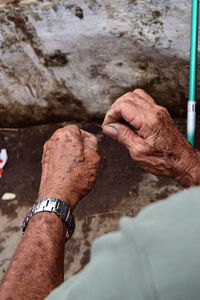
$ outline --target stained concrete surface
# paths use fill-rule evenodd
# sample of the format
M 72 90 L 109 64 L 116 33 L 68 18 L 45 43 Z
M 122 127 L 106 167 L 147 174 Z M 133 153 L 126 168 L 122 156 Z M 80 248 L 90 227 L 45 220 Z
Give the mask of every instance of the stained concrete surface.
M 74 119 L 81 121 L 89 118 L 98 118 L 102 117 L 116 98 L 126 92 L 139 87 L 143 88 L 157 100 L 158 104 L 166 106 L 172 113 L 182 117 L 186 111 L 187 106 L 182 104 L 188 97 L 189 58 L 190 46 L 190 21 L 191 1 L 185 0 L 180 1 L 174 0 L 122 0 L 52 0 L 0 0 L 0 126 L 16 126 L 21 127 L 50 122 L 70 121 Z M 197 82 L 197 97 L 199 97 L 200 83 Z
M 76 220 L 76 230 L 74 235 L 70 241 L 66 244 L 65 263 L 65 278 L 69 277 L 83 268 L 89 260 L 91 245 L 94 239 L 104 234 L 117 229 L 119 218 L 125 215 L 132 216 L 136 215 L 141 208 L 151 203 L 164 198 L 181 189 L 174 181 L 167 178 L 157 177 L 147 173 L 140 168 L 130 157 L 129 153 L 123 146 L 103 135 L 100 125 L 95 123 L 91 124 L 81 122 L 80 127 L 95 134 L 99 141 L 99 150 L 101 158 L 100 170 L 96 184 L 93 190 L 80 203 L 74 213 Z M 57 124 L 55 125 L 45 125 L 32 127 L 21 129 L 0 129 L 0 145 L 7 148 L 9 159 L 0 182 L 0 276 L 1 278 L 6 269 L 17 245 L 21 237 L 20 226 L 25 214 L 33 204 L 36 198 L 40 179 L 42 147 L 44 143 L 56 129 L 64 124 Z M 12 192 L 16 194 L 16 200 L 4 201 L 1 198 L 4 192 Z M 185 125 L 185 120 L 178 120 L 179 127 L 184 131 Z

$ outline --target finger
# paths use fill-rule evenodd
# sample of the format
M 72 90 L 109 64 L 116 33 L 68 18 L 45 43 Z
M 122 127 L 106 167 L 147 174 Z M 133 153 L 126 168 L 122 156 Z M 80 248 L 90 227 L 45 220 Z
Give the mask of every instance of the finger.
M 146 100 L 147 101 L 148 101 L 153 104 L 156 104 L 153 98 L 144 91 L 145 90 L 139 89 L 135 89 L 133 92 L 133 93 Z
M 50 139 L 51 141 L 55 139 L 57 140 L 57 141 L 61 139 L 61 140 L 66 138 L 67 136 L 70 137 L 70 136 L 76 138 L 80 139 L 81 135 L 81 133 L 78 127 L 74 125 L 68 125 L 62 128 L 57 129 L 51 137 Z
M 140 107 L 129 101 L 125 101 L 120 103 L 113 108 L 112 108 L 108 111 L 106 115 L 103 123 L 102 126 L 103 127 L 111 123 L 120 123 L 121 119 L 125 120 L 128 123 L 135 128 L 139 130 L 141 128 L 143 120 L 143 117 L 144 113 Z
M 81 132 L 81 137 L 82 135 L 84 149 L 91 148 L 93 148 L 96 152 L 98 149 L 98 145 L 97 138 L 92 134 L 86 131 L 82 130 L 80 130 Z
M 127 126 L 123 124 L 119 123 L 112 123 L 103 127 L 103 132 L 110 137 L 117 140 L 118 142 L 122 144 L 127 148 L 132 151 L 134 151 L 134 146 L 135 148 L 138 143 L 142 143 L 143 141 L 143 139 L 139 136 L 132 130 Z
M 115 101 L 111 107 L 112 108 L 114 108 L 121 103 L 128 102 L 129 100 L 129 102 L 139 106 L 140 107 L 144 107 L 148 108 L 150 103 L 145 99 L 143 98 L 139 95 L 133 92 L 129 92 L 127 93 Z
M 81 137 L 81 133 L 80 129 L 75 125 L 71 124 L 69 125 L 68 125 L 62 128 L 66 134 L 66 132 L 70 132 L 72 135 L 80 138 Z
M 82 130 L 81 129 L 81 134 L 83 138 L 84 151 L 85 159 L 86 161 L 90 162 L 90 167 L 88 165 L 89 169 L 91 166 L 92 170 L 94 167 L 94 170 L 98 170 L 100 161 L 100 157 L 98 153 L 98 142 L 96 137 L 92 134 L 86 131 Z

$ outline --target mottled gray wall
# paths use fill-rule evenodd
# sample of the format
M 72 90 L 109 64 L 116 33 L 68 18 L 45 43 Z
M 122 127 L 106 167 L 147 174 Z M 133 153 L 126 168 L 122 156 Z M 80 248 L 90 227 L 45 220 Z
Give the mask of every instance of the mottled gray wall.
M 80 119 L 101 118 L 114 100 L 123 93 L 138 87 L 144 88 L 154 96 L 159 103 L 165 105 L 172 112 L 183 116 L 187 106 L 189 63 L 190 22 L 190 1 L 162 0 L 113 0 L 69 0 L 58 0 L 50 2 L 46 1 L 18 1 L 6 6 L 2 4 L 0 11 L 0 126 L 14 126 L 25 125 L 43 122 Z M 0 1 L 0 3 L 8 3 L 13 1 Z

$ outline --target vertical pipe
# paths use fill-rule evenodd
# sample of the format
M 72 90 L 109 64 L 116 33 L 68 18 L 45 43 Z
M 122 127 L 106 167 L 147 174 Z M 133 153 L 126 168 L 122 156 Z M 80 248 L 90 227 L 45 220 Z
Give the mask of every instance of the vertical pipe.
M 198 37 L 198 19 L 199 5 L 199 1 L 197 0 L 192 0 L 192 4 L 191 23 L 191 32 L 190 53 L 190 65 L 189 86 L 189 94 L 188 105 L 187 126 L 187 138 L 192 145 L 195 146 L 195 141 L 196 119 L 196 83 L 197 63 L 197 59 Z

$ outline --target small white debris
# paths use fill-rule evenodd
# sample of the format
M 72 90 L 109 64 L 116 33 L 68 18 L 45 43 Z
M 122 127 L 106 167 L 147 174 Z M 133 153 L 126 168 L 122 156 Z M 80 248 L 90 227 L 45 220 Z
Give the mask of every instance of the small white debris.
M 3 197 L 2 195 L 2 200 L 14 200 L 16 197 L 17 196 L 13 193 L 4 193 Z

